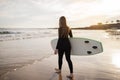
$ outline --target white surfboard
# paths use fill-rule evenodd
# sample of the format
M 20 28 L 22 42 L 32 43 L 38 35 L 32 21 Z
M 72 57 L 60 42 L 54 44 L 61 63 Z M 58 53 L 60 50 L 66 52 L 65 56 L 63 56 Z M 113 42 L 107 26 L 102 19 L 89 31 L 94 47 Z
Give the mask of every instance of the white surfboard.
M 90 39 L 84 38 L 69 38 L 69 39 L 71 43 L 71 48 L 72 46 L 71 53 L 73 55 L 92 55 L 97 54 L 103 52 L 103 50 L 102 43 L 98 41 Z M 51 45 L 53 49 L 54 50 L 55 50 L 57 43 L 58 39 L 54 39 L 51 41 Z

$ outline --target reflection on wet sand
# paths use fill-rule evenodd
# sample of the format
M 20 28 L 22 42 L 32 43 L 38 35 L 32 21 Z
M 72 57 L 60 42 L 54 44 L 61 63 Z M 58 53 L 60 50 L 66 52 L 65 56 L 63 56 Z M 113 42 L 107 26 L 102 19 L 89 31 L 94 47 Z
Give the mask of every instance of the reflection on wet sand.
M 62 74 L 61 73 L 57 74 L 59 75 L 58 78 L 58 80 L 62 80 Z
M 118 68 L 120 68 L 120 54 L 118 53 L 116 53 L 112 55 L 112 64 L 116 66 Z

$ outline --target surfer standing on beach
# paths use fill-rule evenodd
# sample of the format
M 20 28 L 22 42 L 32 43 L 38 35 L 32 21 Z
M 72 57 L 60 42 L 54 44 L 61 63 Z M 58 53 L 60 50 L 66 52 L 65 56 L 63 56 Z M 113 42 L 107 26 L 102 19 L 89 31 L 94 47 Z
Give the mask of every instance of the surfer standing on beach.
M 57 73 L 61 73 L 63 58 L 64 52 L 65 54 L 66 60 L 67 60 L 70 71 L 70 75 L 66 76 L 69 78 L 72 78 L 73 76 L 73 65 L 71 59 L 71 46 L 68 36 L 73 37 L 71 29 L 67 26 L 66 22 L 66 18 L 63 16 L 61 16 L 59 20 L 58 36 L 58 40 L 55 52 L 53 53 L 56 54 L 58 53 L 58 64 L 59 68 L 55 68 L 55 69 Z

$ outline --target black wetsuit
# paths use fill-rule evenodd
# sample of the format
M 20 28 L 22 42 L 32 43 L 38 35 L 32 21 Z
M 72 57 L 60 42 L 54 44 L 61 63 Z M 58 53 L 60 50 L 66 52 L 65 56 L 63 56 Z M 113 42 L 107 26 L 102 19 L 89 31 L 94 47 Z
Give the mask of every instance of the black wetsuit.
M 64 53 L 65 53 L 65 56 L 69 66 L 70 72 L 71 73 L 73 73 L 73 66 L 70 55 L 71 53 L 71 46 L 68 36 L 69 35 L 71 37 L 73 37 L 72 32 L 70 29 L 69 34 L 67 36 L 63 37 L 59 36 L 59 38 L 57 44 L 56 49 L 58 49 L 58 62 L 59 68 L 61 71 L 62 65 L 62 61 Z

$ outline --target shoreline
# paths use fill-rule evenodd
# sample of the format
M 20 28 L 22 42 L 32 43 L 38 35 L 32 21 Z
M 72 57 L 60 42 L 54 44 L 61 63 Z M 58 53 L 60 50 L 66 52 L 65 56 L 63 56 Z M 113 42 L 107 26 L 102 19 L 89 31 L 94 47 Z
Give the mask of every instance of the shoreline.
M 51 55 L 51 53 L 50 55 L 51 51 L 50 47 L 46 50 L 50 52 L 48 53 L 47 51 L 46 54 L 44 50 L 47 44 L 48 47 L 49 41 L 53 38 L 44 37 L 45 38 L 43 39 L 44 38 L 35 38 L 19 40 L 12 40 L 4 41 L 0 42 L 0 53 L 1 51 L 0 56 L 1 54 L 0 59 L 0 64 L 1 62 L 0 66 L 1 64 L 0 69 L 0 77 L 5 74 L 7 73 L 15 70 L 30 64 L 34 64 L 34 62 L 39 61 L 40 61 L 45 58 Z M 48 39 L 49 40 L 46 40 L 46 43 L 42 43 L 44 40 L 44 39 Z M 35 42 L 40 42 L 38 43 L 33 43 Z M 42 46 L 41 48 L 41 43 L 42 45 Z M 31 47 L 32 46 L 34 47 Z
M 0 74 L 0 80 L 1 80 L 1 77 L 11 72 L 13 72 L 20 69 L 29 65 L 32 65 L 37 62 L 40 62 L 46 58 L 50 57 L 52 55 L 51 54 L 47 55 L 42 57 L 42 58 L 35 60 L 31 60 L 27 62 L 25 62 L 21 63 L 23 62 L 14 64 L 12 65 L 11 63 L 12 66 L 9 65 L 8 67 L 7 65 L 5 69 L 4 65 L 1 69 L 2 72 Z M 3 69 L 2 70 L 2 68 L 3 68 Z

